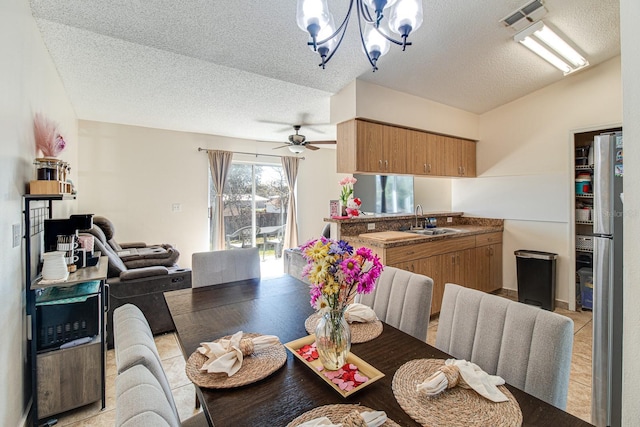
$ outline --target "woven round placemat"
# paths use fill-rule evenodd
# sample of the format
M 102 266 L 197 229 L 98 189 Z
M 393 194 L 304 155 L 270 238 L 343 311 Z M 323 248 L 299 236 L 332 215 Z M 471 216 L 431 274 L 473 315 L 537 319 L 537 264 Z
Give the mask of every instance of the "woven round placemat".
M 383 330 L 383 326 L 381 320 L 377 320 L 374 322 L 369 322 L 365 323 L 357 322 L 349 323 L 351 330 L 351 340 L 352 344 L 363 343 L 371 340 L 379 336 Z M 321 318 L 320 314 L 316 312 L 309 316 L 305 321 L 305 329 L 310 334 L 314 334 L 317 324 Z
M 295 427 L 305 422 L 321 417 L 326 417 L 330 419 L 333 424 L 340 423 L 341 420 L 351 412 L 355 410 L 359 412 L 368 411 L 372 411 L 372 409 L 364 406 L 352 404 L 338 404 L 334 405 L 328 405 L 315 408 L 299 416 L 289 423 L 286 427 Z M 398 427 L 400 425 L 389 419 L 381 425 L 387 427 Z
M 201 387 L 210 388 L 230 388 L 237 387 L 253 383 L 262 379 L 268 376 L 285 364 L 287 357 L 285 347 L 280 343 L 255 352 L 250 355 L 243 358 L 242 366 L 234 375 L 230 377 L 225 373 L 210 373 L 199 370 L 207 359 L 207 357 L 196 350 L 187 360 L 185 369 L 187 377 L 195 384 Z M 249 333 L 245 333 L 242 338 L 254 338 L 262 335 L 261 334 Z M 229 339 L 231 336 L 220 337 L 216 342 L 222 339 Z
M 505 386 L 498 387 L 508 398 L 508 402 L 495 403 L 477 394 L 474 390 L 455 387 L 449 389 L 434 397 L 428 397 L 417 391 L 416 386 L 445 364 L 443 359 L 418 359 L 407 362 L 396 371 L 392 383 L 392 389 L 398 403 L 407 414 L 417 422 L 425 426 L 433 427 L 440 426 L 467 426 L 472 425 L 501 427 L 522 426 L 522 413 L 516 400 Z

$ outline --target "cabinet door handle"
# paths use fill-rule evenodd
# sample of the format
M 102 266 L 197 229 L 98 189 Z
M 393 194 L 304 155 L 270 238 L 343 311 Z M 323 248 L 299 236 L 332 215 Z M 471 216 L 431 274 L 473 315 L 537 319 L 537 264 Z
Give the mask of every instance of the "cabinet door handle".
M 431 165 L 429 162 L 428 167 L 428 168 L 427 172 L 430 173 L 431 173 Z
M 414 254 L 414 251 L 408 251 L 407 250 L 406 255 L 410 255 Z
M 385 160 L 384 164 L 385 162 L 385 170 L 388 170 L 388 160 Z
M 414 264 L 412 262 L 411 267 L 411 271 L 414 272 L 415 270 Z
M 463 165 L 463 167 L 461 167 L 463 177 L 465 174 L 466 176 L 466 169 Z
M 493 256 L 494 251 L 492 247 L 491 248 L 490 246 L 489 251 L 490 256 Z
M 424 167 L 424 172 L 427 173 L 427 165 L 425 162 Z
M 458 170 L 459 175 L 462 175 L 462 167 L 460 166 L 459 165 Z

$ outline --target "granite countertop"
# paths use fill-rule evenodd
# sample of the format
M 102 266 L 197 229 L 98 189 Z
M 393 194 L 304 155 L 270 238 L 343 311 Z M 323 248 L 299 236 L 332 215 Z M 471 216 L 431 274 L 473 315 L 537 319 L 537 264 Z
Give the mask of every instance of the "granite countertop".
M 404 213 L 402 214 L 363 214 L 357 217 L 347 218 L 324 218 L 324 222 L 347 223 L 359 223 L 377 221 L 385 221 L 404 220 L 409 219 L 413 220 L 416 216 L 413 214 Z M 435 211 L 430 212 L 426 211 L 419 217 L 422 219 L 430 217 L 459 217 L 463 215 L 463 212 Z
M 348 241 L 352 245 L 363 245 L 385 249 L 390 248 L 436 241 L 440 241 L 446 239 L 452 239 L 483 234 L 503 231 L 503 225 L 454 225 L 450 226 L 442 227 L 460 231 L 456 233 L 437 235 L 424 235 L 407 233 L 407 238 L 399 240 L 383 241 L 371 238 L 367 238 L 366 233 L 355 236 L 342 236 L 342 240 Z

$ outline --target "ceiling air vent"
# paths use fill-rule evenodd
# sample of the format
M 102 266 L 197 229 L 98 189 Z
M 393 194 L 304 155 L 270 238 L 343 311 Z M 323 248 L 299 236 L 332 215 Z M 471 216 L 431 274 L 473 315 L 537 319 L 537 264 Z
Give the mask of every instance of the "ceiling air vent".
M 533 0 L 504 18 L 500 21 L 507 27 L 510 27 L 516 31 L 519 31 L 542 18 L 547 12 L 541 0 Z

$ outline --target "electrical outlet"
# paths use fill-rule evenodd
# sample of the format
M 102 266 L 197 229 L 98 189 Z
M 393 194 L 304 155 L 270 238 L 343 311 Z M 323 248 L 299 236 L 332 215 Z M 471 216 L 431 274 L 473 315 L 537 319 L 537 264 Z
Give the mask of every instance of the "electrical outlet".
M 367 226 L 367 230 L 374 230 L 375 228 L 375 223 L 368 223 Z
M 20 246 L 21 238 L 21 228 L 20 224 L 13 224 L 12 227 L 12 237 L 13 235 L 12 241 L 13 239 L 12 247 L 14 248 Z
M 172 206 L 172 212 L 181 212 L 181 204 L 179 203 L 173 203 Z
M 451 223 L 453 222 L 453 218 L 451 217 L 447 217 L 447 223 Z

